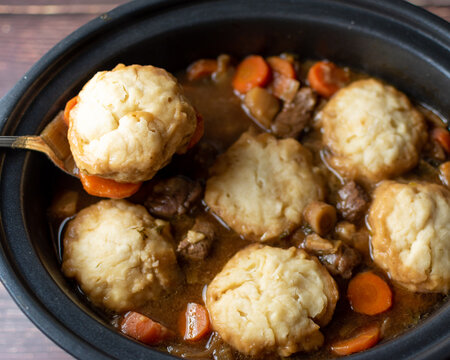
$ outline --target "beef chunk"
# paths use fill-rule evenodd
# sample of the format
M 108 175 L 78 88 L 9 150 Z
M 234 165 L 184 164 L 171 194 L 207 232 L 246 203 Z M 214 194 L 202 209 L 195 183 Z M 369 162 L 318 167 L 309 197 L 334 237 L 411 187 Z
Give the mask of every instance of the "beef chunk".
M 181 156 L 175 155 L 170 163 L 162 170 L 166 174 L 172 174 L 170 176 L 174 176 L 181 173 L 185 175 L 185 177 L 198 179 L 200 181 L 206 180 L 209 176 L 208 170 L 213 164 L 219 152 L 217 146 L 207 141 L 204 138 L 185 154 Z
M 339 275 L 344 278 L 347 279 L 351 277 L 353 268 L 359 264 L 361 260 L 361 256 L 356 250 L 345 244 L 340 242 L 336 252 L 328 254 L 320 255 L 319 259 L 323 265 L 327 268 L 330 273 L 335 275 Z
M 202 195 L 202 189 L 199 183 L 183 177 L 179 176 L 159 181 L 153 188 L 151 193 L 145 202 L 145 205 L 152 215 L 163 218 L 168 219 L 176 215 L 180 215 L 185 214 Z
M 446 155 L 445 151 L 441 145 L 436 141 L 434 139 L 430 139 L 425 145 L 423 151 L 424 154 L 426 158 L 428 158 L 440 161 L 445 161 L 446 159 Z
M 314 108 L 316 104 L 317 98 L 316 94 L 308 87 L 303 87 L 296 94 L 292 102 L 286 102 L 281 112 L 274 118 L 271 128 L 272 132 L 280 137 L 285 138 L 292 137 L 294 138 L 298 136 L 303 129 L 307 126 L 311 119 Z
M 326 267 L 331 274 L 338 275 L 346 279 L 351 277 L 353 268 L 359 264 L 361 260 L 361 257 L 358 251 L 340 241 L 331 240 L 325 239 L 316 234 L 310 234 L 304 239 L 302 246 L 309 254 L 317 256 L 322 264 Z
M 360 219 L 364 214 L 367 209 L 370 199 L 368 195 L 365 190 L 353 181 L 350 181 L 339 190 L 338 193 L 340 199 L 337 204 L 337 208 L 343 218 L 351 222 L 354 222 Z
M 177 249 L 177 253 L 184 258 L 188 260 L 193 260 L 195 261 L 204 259 L 208 254 L 210 250 L 214 237 L 214 228 L 212 224 L 206 220 L 198 218 L 195 223 L 193 227 L 187 233 L 183 240 L 179 244 Z

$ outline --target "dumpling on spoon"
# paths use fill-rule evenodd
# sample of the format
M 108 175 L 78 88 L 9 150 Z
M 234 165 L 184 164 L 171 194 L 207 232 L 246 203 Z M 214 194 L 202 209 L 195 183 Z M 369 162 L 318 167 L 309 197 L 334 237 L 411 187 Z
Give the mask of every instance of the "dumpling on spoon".
M 150 179 L 169 162 L 174 153 L 182 153 L 188 148 L 196 130 L 198 122 L 196 112 L 184 95 L 181 87 L 173 76 L 163 69 L 148 65 L 144 66 L 136 65 L 126 66 L 120 63 L 113 70 L 99 72 L 85 85 L 76 98 L 76 103 L 68 114 L 69 129 L 68 139 L 73 156 L 80 173 L 85 190 L 87 182 L 82 179 L 87 175 L 94 176 L 120 183 L 138 183 Z

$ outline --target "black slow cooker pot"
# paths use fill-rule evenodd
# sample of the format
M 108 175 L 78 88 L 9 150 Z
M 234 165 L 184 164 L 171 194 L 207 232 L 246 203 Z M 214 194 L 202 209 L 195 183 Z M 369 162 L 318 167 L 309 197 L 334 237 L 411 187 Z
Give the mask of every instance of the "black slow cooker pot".
M 120 7 L 86 25 L 61 42 L 42 58 L 0 102 L 0 124 L 3 135 L 37 134 L 96 71 L 111 68 L 119 62 L 151 64 L 173 71 L 184 68 L 195 59 L 227 53 L 240 57 L 250 53 L 273 54 L 288 51 L 310 58 L 326 58 L 361 70 L 383 79 L 450 120 L 450 24 L 405 2 L 393 0 L 266 0 L 158 1 L 134 1 Z M 161 353 L 121 335 L 80 297 L 76 295 L 62 274 L 46 217 L 54 176 L 58 170 L 41 154 L 21 151 L 3 151 L 1 157 L 0 194 L 1 198 L 0 265 L 1 280 L 19 306 L 42 331 L 65 350 L 80 359 L 170 359 L 169 355 Z M 450 303 L 448 302 L 418 326 L 393 340 L 350 358 L 355 359 L 445 359 L 450 355 Z

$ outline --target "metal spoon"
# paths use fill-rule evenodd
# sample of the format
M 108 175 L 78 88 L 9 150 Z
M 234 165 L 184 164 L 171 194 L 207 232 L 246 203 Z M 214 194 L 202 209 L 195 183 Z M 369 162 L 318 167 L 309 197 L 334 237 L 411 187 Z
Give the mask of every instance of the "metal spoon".
M 47 155 L 50 160 L 59 168 L 63 171 L 72 176 L 78 177 L 79 171 L 75 163 L 71 153 L 67 138 L 67 127 L 63 119 L 63 112 L 61 111 L 45 128 L 39 136 L 0 136 L 0 147 L 32 150 L 41 152 Z

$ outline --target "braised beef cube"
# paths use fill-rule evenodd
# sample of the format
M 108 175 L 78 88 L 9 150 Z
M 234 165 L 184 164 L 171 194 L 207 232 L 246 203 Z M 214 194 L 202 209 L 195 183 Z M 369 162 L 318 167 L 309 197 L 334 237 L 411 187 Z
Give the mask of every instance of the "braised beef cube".
M 151 193 L 145 202 L 145 205 L 151 214 L 155 216 L 167 219 L 177 215 L 185 214 L 200 198 L 202 194 L 202 188 L 200 184 L 184 177 L 179 176 L 159 181 L 155 186 L 154 186 Z
M 319 258 L 320 262 L 326 267 L 331 274 L 336 275 L 340 275 L 342 278 L 347 279 L 351 277 L 353 268 L 358 265 L 361 261 L 361 257 L 359 253 L 354 249 L 342 243 L 338 247 L 336 252 L 328 254 L 320 255 Z
M 195 223 L 193 227 L 189 230 L 183 240 L 179 244 L 177 249 L 177 253 L 184 258 L 188 260 L 193 260 L 195 261 L 204 259 L 208 254 L 211 248 L 212 243 L 214 238 L 214 228 L 212 224 L 204 219 L 198 218 Z
M 292 102 L 285 102 L 282 111 L 274 118 L 271 128 L 272 132 L 278 136 L 283 138 L 287 138 L 291 137 L 294 138 L 298 136 L 304 128 L 308 125 L 311 120 L 313 111 L 317 101 L 317 95 L 308 87 L 303 87 L 296 94 Z
M 178 169 L 183 169 L 184 173 L 189 175 L 191 177 L 199 179 L 207 179 L 209 174 L 208 170 L 213 164 L 218 154 L 217 148 L 212 144 L 205 141 L 200 141 L 189 153 L 189 157 L 180 157 L 179 161 L 176 165 Z
M 354 222 L 360 219 L 364 214 L 367 209 L 370 199 L 364 189 L 353 181 L 350 181 L 341 188 L 338 193 L 340 199 L 337 204 L 337 208 L 343 218 L 351 222 Z
M 425 145 L 423 151 L 424 154 L 426 158 L 434 159 L 440 161 L 445 161 L 446 159 L 446 154 L 444 149 L 438 142 L 433 139 L 430 139 Z
M 322 264 L 328 269 L 331 274 L 338 275 L 346 279 L 351 277 L 353 268 L 361 262 L 361 257 L 358 251 L 338 240 L 331 240 L 323 238 L 317 234 L 314 233 L 306 236 L 306 237 L 300 246 L 302 248 L 311 255 L 317 256 Z

